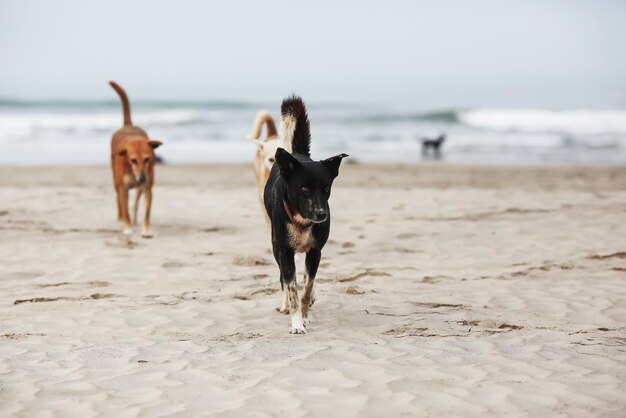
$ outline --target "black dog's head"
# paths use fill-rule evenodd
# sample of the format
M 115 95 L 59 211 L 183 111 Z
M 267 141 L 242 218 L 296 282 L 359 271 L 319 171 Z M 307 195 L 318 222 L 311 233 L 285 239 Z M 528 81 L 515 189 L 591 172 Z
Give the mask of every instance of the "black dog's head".
M 278 148 L 275 156 L 276 163 L 279 167 L 281 175 L 287 183 L 288 202 L 294 211 L 308 221 L 315 223 L 320 223 L 327 220 L 329 211 L 328 202 L 333 181 L 337 176 L 342 159 L 349 155 L 342 154 L 320 161 L 300 161 L 283 148 Z

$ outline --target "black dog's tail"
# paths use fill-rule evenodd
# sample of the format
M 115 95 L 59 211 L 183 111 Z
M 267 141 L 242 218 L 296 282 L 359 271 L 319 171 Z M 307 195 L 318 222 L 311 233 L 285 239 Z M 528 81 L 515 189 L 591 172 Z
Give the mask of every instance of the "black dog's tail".
M 132 125 L 129 100 L 127 95 L 123 88 L 113 81 L 108 82 L 118 94 L 120 97 L 122 103 L 124 123 L 124 126 Z
M 300 97 L 293 95 L 283 100 L 281 108 L 281 119 L 282 139 L 287 143 L 291 142 L 292 146 L 292 152 L 310 157 L 310 125 L 305 105 Z

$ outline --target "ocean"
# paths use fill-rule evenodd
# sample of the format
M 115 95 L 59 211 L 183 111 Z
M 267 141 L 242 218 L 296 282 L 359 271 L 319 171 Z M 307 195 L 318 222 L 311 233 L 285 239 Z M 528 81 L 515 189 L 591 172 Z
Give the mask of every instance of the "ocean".
M 353 161 L 374 162 L 418 162 L 422 160 L 420 138 L 448 134 L 440 156 L 444 162 L 479 164 L 604 164 L 618 165 L 626 163 L 626 110 L 480 108 L 415 110 L 376 105 L 308 103 L 312 132 L 312 157 L 319 159 L 343 152 L 348 153 Z M 110 136 L 122 123 L 121 107 L 119 101 L 53 101 L 31 102 L 0 100 L 0 165 L 108 164 Z M 278 121 L 280 103 L 265 103 L 226 101 L 204 102 L 138 102 L 133 102 L 132 112 L 133 122 L 147 130 L 151 137 L 165 142 L 157 153 L 167 163 L 247 162 L 251 160 L 255 151 L 254 145 L 244 139 L 251 131 L 256 112 L 261 109 L 268 109 Z

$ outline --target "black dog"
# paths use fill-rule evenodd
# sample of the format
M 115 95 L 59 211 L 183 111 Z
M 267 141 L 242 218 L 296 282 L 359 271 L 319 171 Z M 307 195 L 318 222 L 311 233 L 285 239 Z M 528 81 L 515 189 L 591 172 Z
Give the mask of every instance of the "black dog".
M 429 149 L 433 149 L 434 157 L 436 158 L 440 158 L 440 149 L 442 145 L 446 138 L 446 134 L 442 134 L 435 138 L 422 138 L 422 155 L 425 156 L 428 154 Z
M 278 148 L 275 155 L 275 162 L 264 190 L 264 205 L 271 222 L 271 226 L 273 253 L 280 270 L 280 279 L 284 297 L 283 305 L 278 312 L 291 314 L 291 333 L 298 334 L 306 333 L 304 320 L 307 320 L 309 307 L 313 304 L 313 285 L 321 258 L 321 251 L 328 239 L 330 227 L 330 214 L 328 202 L 333 181 L 337 176 L 339 167 L 346 154 L 341 154 L 322 161 L 313 161 L 310 157 L 310 126 L 305 106 L 301 98 L 293 96 L 284 100 L 281 108 L 283 139 L 292 143 L 293 155 L 282 148 Z M 296 252 L 306 252 L 304 293 L 301 302 L 298 298 L 294 257 Z

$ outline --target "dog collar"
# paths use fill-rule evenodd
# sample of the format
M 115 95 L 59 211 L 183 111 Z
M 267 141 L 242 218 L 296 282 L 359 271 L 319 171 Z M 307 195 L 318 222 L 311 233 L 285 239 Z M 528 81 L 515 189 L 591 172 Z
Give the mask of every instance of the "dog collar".
M 283 199 L 283 206 L 286 213 L 291 223 L 297 226 L 297 227 L 304 228 L 308 227 L 312 224 L 310 221 L 306 220 L 303 222 L 299 220 L 295 219 L 295 217 L 286 200 Z M 299 217 L 304 220 L 305 219 L 300 216 Z

